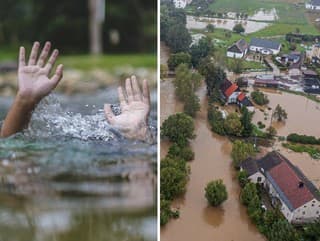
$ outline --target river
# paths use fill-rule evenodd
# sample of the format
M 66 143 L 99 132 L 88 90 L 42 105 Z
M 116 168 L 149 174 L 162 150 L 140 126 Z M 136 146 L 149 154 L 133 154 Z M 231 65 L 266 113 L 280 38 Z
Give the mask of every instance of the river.
M 190 163 L 191 173 L 186 192 L 184 196 L 174 201 L 173 206 L 180 209 L 180 217 L 175 220 L 171 220 L 166 226 L 161 228 L 161 241 L 191 241 L 195 240 L 208 241 L 216 240 L 223 241 L 256 241 L 265 240 L 248 218 L 245 208 L 240 203 L 239 198 L 240 188 L 237 181 L 230 156 L 231 144 L 227 138 L 217 136 L 212 133 L 207 123 L 207 101 L 205 97 L 205 89 L 203 86 L 197 93 L 201 100 L 201 111 L 197 116 L 195 121 L 197 138 L 191 142 L 191 146 L 195 153 L 195 159 Z M 222 206 L 217 208 L 209 207 L 204 195 L 204 188 L 209 181 L 220 178 L 224 180 L 229 195 L 228 199 Z M 172 91 L 172 86 L 170 81 L 165 81 L 161 83 L 161 122 L 170 114 L 174 113 L 182 110 L 180 102 L 176 105 L 175 97 Z M 161 142 L 161 157 L 165 156 L 169 143 L 165 142 Z

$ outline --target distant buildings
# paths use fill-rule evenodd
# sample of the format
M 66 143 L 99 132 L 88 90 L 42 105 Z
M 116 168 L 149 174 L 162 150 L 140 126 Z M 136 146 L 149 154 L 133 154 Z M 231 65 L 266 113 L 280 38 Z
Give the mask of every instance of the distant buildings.
M 176 8 L 184 8 L 188 5 L 186 4 L 189 4 L 193 1 L 191 0 L 173 0 L 173 2 Z
M 241 39 L 235 43 L 227 49 L 227 57 L 236 58 L 242 58 L 246 55 L 248 50 L 248 46 L 247 42 L 243 39 Z
M 265 55 L 278 55 L 281 49 L 281 44 L 275 41 L 265 39 L 253 38 L 252 37 L 249 47 L 250 51 L 258 52 Z
M 305 5 L 307 9 L 314 10 L 320 10 L 320 0 L 311 0 L 311 1 L 306 3 Z
M 256 160 L 250 158 L 244 161 L 241 165 L 241 170 L 245 170 L 248 175 L 251 182 L 260 184 L 268 192 L 273 206 L 278 207 L 287 220 L 291 223 L 298 224 L 312 222 L 320 218 L 320 198 L 319 191 L 303 173 L 287 159 L 278 152 L 269 152 L 267 155 L 260 159 Z
M 241 39 L 232 45 L 227 49 L 227 57 L 236 58 L 244 58 L 249 50 L 253 52 L 260 53 L 264 55 L 278 55 L 281 49 L 281 44 L 275 41 L 263 39 L 256 38 L 252 38 L 250 44 L 248 45 L 246 41 L 243 39 Z

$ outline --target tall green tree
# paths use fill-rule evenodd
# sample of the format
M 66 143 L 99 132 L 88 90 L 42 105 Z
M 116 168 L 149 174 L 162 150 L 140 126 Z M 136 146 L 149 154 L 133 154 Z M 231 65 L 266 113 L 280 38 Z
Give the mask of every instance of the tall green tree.
M 200 100 L 198 96 L 196 94 L 192 93 L 191 95 L 186 98 L 184 105 L 184 112 L 190 116 L 193 117 L 195 117 L 197 112 L 200 110 Z
M 239 167 L 242 161 L 246 160 L 247 158 L 252 157 L 255 153 L 255 151 L 254 147 L 251 143 L 247 143 L 239 140 L 236 140 L 233 144 L 232 149 L 231 156 L 233 160 L 233 164 L 235 167 Z
M 213 60 L 209 57 L 202 59 L 199 65 L 199 73 L 205 77 L 205 81 L 207 86 L 207 95 L 210 96 L 213 94 L 215 89 L 219 89 L 221 85 L 225 80 L 226 79 L 226 75 L 223 69 L 219 66 L 215 64 Z
M 252 120 L 253 114 L 249 112 L 247 108 L 245 107 L 243 107 L 241 111 L 242 113 L 241 119 L 241 123 L 243 127 L 242 134 L 243 137 L 250 137 L 253 131 L 253 127 Z
M 212 39 L 208 37 L 202 37 L 197 44 L 193 44 L 190 48 L 190 52 L 192 59 L 192 65 L 197 68 L 201 59 L 207 57 L 212 50 L 213 52 L 214 47 L 212 41 Z
M 173 82 L 175 89 L 176 96 L 182 101 L 186 101 L 190 96 L 190 95 L 194 94 L 196 90 L 200 87 L 201 83 L 201 76 L 196 72 L 192 72 L 188 67 L 186 64 L 180 64 L 176 69 L 176 76 Z
M 243 127 L 241 121 L 239 117 L 236 113 L 232 113 L 230 114 L 229 114 L 224 122 L 224 129 L 227 134 L 233 136 L 241 136 L 241 135 L 243 131 Z
M 173 24 L 168 31 L 166 44 L 171 48 L 170 49 L 173 53 L 184 52 L 188 51 L 190 45 L 192 41 L 191 36 L 189 32 L 184 24 L 179 23 L 177 24 Z
M 191 58 L 190 54 L 183 52 L 178 52 L 180 53 L 172 54 L 171 54 L 167 62 L 168 66 L 171 71 L 173 71 L 181 64 L 186 64 L 189 68 L 191 65 Z
M 179 113 L 169 116 L 169 118 L 164 121 L 162 125 L 160 130 L 161 132 L 161 137 L 166 137 L 172 142 L 176 143 L 181 146 L 186 146 L 190 140 L 195 138 L 194 130 L 195 128 L 193 119 L 189 116 L 183 113 Z

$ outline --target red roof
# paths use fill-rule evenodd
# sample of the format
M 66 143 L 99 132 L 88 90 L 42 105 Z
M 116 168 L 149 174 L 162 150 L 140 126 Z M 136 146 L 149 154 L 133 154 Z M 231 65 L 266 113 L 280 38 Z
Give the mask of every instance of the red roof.
M 238 88 L 239 87 L 235 84 L 233 84 L 224 92 L 226 93 L 224 93 L 227 98 L 229 98 Z
M 313 199 L 314 197 L 306 185 L 299 187 L 299 185 L 302 181 L 297 175 L 293 169 L 284 161 L 281 162 L 281 163 L 270 170 L 269 172 L 271 176 L 277 184 L 278 186 L 285 195 L 294 208 L 295 209 L 300 207 Z
M 244 98 L 245 100 L 246 95 L 242 92 L 241 92 L 238 97 L 238 99 L 237 97 L 238 101 L 240 101 L 241 102 Z

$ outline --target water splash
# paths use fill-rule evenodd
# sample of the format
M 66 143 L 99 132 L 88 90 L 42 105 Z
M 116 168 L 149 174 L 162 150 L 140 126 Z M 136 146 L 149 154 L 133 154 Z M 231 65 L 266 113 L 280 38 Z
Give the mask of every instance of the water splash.
M 69 111 L 65 111 L 58 100 L 54 95 L 50 95 L 39 103 L 33 114 L 28 129 L 23 133 L 27 136 L 47 137 L 60 136 L 76 138 L 83 140 L 97 140 L 108 141 L 119 137 L 119 133 L 109 125 L 106 120 L 102 109 L 93 115 L 83 115 L 79 113 L 74 113 Z M 119 112 L 118 108 L 115 112 Z

